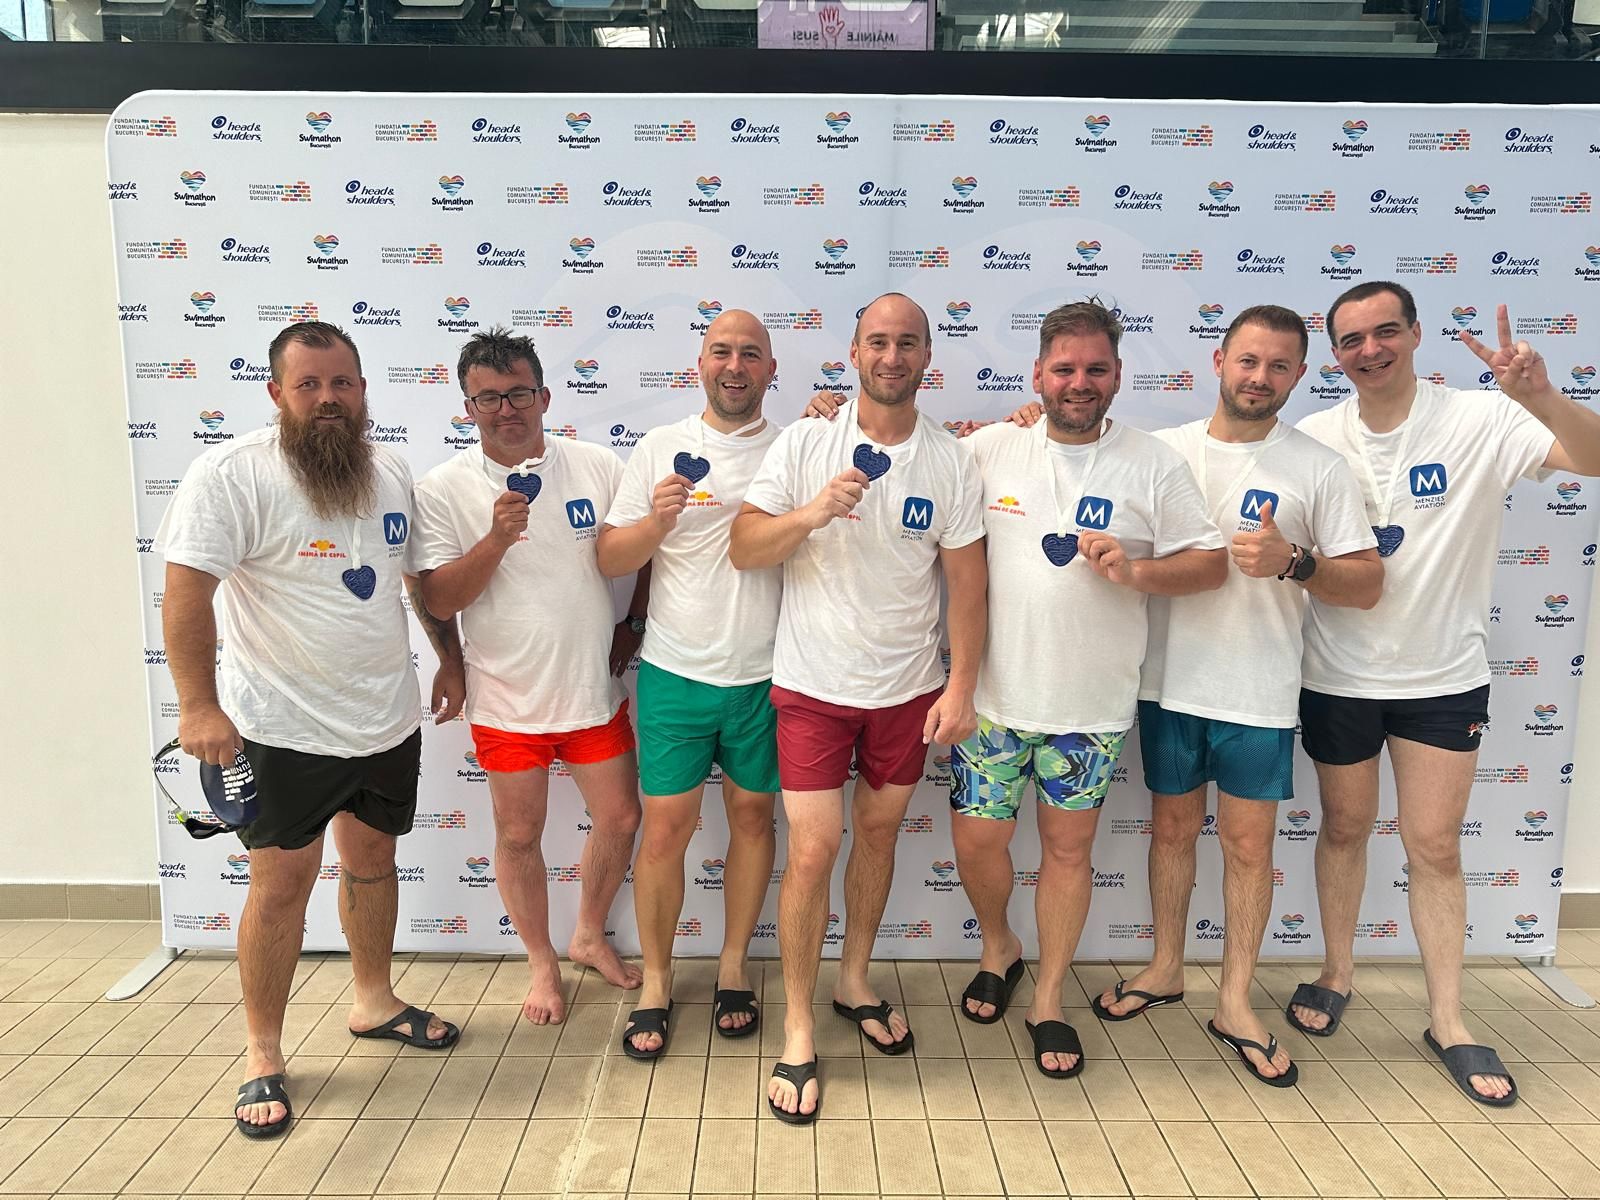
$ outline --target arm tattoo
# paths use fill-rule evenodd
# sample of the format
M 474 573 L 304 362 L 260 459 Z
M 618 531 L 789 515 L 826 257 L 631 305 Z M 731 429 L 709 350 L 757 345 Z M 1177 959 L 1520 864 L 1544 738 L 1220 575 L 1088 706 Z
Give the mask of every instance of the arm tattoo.
M 423 599 L 420 581 L 413 577 L 406 577 L 406 586 L 412 610 L 436 653 L 441 661 L 460 657 L 461 651 L 457 622 L 453 617 L 446 621 L 441 621 L 429 612 Z

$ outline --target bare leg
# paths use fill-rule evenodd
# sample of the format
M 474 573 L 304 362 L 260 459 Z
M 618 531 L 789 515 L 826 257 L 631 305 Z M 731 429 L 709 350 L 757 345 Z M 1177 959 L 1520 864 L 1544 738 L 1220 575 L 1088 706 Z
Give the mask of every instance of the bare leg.
M 349 812 L 339 812 L 330 824 L 341 862 L 339 897 L 340 918 L 351 953 L 355 998 L 348 1018 L 351 1030 L 372 1029 L 394 1018 L 406 1005 L 393 991 L 392 954 L 398 906 L 398 885 L 395 867 L 396 838 L 367 826 Z M 448 1030 L 442 1020 L 434 1018 L 425 1034 L 431 1039 L 443 1038 Z M 407 1021 L 396 1029 L 406 1034 L 418 1034 Z
M 1204 823 L 1207 788 L 1203 786 L 1183 795 L 1152 794 L 1153 832 L 1147 859 L 1155 934 L 1151 964 L 1127 981 L 1123 991 L 1133 989 L 1164 996 L 1184 991 L 1183 967 L 1190 901 L 1196 878 L 1196 843 Z M 1114 989 L 1108 989 L 1099 997 L 1102 1005 L 1117 1016 L 1140 1010 L 1148 1001 L 1128 995 L 1118 1001 Z
M 1051 1020 L 1062 1020 L 1061 991 L 1085 923 L 1092 892 L 1091 852 L 1100 809 L 1067 810 L 1040 803 L 1037 807 L 1042 853 L 1035 913 L 1039 931 L 1040 959 L 1033 1000 L 1026 1017 L 1035 1024 Z M 1045 1053 L 1041 1064 L 1048 1069 L 1069 1069 L 1077 1062 L 1077 1055 Z
M 594 821 L 582 855 L 582 890 L 577 925 L 567 953 L 572 961 L 594 969 L 613 985 L 628 990 L 641 986 L 642 972 L 634 963 L 624 963 L 605 937 L 605 924 L 613 902 L 628 870 L 640 821 L 637 757 L 632 750 L 600 763 L 568 765 Z
M 730 835 L 723 877 L 725 932 L 719 964 L 717 988 L 723 990 L 750 990 L 748 967 L 749 944 L 769 888 L 775 855 L 774 794 L 748 791 L 724 776 L 723 790 Z M 739 1029 L 752 1020 L 745 1012 L 721 1017 L 718 1023 L 724 1028 Z
M 1347 995 L 1354 979 L 1353 942 L 1366 876 L 1367 846 L 1378 811 L 1378 757 L 1347 765 L 1316 764 L 1323 814 L 1315 854 L 1315 868 L 1321 922 L 1325 946 L 1325 964 L 1316 984 Z M 1298 1020 L 1312 1030 L 1327 1027 L 1330 1018 L 1326 1014 L 1297 1004 L 1292 1008 Z
M 558 958 L 550 939 L 546 867 L 541 845 L 547 810 L 548 772 L 542 768 L 516 772 L 488 772 L 488 779 L 494 810 L 496 840 L 495 871 L 500 897 L 529 956 L 530 988 L 523 1005 L 523 1016 L 536 1025 L 562 1021 L 565 1014 Z
M 1431 1031 L 1442 1048 L 1474 1042 L 1461 1017 L 1461 982 L 1464 948 L 1466 900 L 1460 860 L 1460 825 L 1467 808 L 1478 753 L 1450 751 L 1398 738 L 1388 739 L 1399 795 L 1400 830 L 1410 865 L 1409 909 L 1422 958 L 1429 995 Z M 1510 1093 L 1510 1083 L 1504 1076 L 1475 1075 L 1470 1078 L 1475 1090 L 1484 1097 L 1502 1098 Z
M 285 1072 L 285 1061 L 281 1045 L 283 1019 L 302 942 L 305 909 L 321 863 L 321 836 L 314 843 L 299 849 L 260 848 L 250 851 L 251 880 L 240 921 L 237 952 L 246 1018 L 247 1038 L 245 1078 L 250 1079 Z M 283 1121 L 287 1110 L 279 1102 L 239 1106 L 236 1116 L 259 1127 Z
M 644 961 L 643 986 L 636 1007 L 641 1009 L 666 1008 L 671 998 L 672 960 L 676 927 L 684 900 L 685 853 L 694 832 L 704 786 L 671 796 L 646 797 L 638 855 L 634 869 L 633 895 Z M 632 1038 L 635 1048 L 650 1052 L 662 1045 L 662 1035 L 650 1031 Z
M 1249 990 L 1271 907 L 1273 846 L 1276 834 L 1277 802 L 1239 798 L 1219 791 L 1219 830 L 1224 862 L 1225 939 L 1222 972 L 1214 1023 L 1220 1031 L 1267 1045 L 1269 1033 L 1251 1008 Z M 1281 1047 L 1270 1062 L 1256 1050 L 1245 1051 L 1262 1075 L 1271 1078 L 1285 1073 L 1290 1065 L 1290 1057 Z
M 1016 828 L 1016 820 L 1002 820 L 953 812 L 950 821 L 960 880 L 979 923 L 983 941 L 979 969 L 1004 977 L 1005 971 L 1022 953 L 1022 942 L 1009 925 L 1007 912 L 1014 881 L 1014 864 L 1008 849 Z M 966 1000 L 967 1011 L 985 1018 L 992 1017 L 997 1009 L 992 1004 Z
M 871 955 L 893 879 L 895 850 L 900 826 L 915 785 L 887 785 L 873 790 L 862 777 L 857 777 L 852 800 L 852 845 L 845 871 L 846 929 L 834 999 L 852 1008 L 881 1001 L 867 981 Z M 885 1046 L 904 1040 L 910 1027 L 897 1008 L 891 1016 L 888 1030 L 874 1019 L 862 1023 L 863 1032 Z
M 789 830 L 787 859 L 779 900 L 779 944 L 786 995 L 785 1048 L 779 1060 L 796 1066 L 815 1059 L 815 1020 L 812 1007 L 828 913 L 829 887 L 843 832 L 843 789 L 825 791 L 799 792 L 784 790 L 783 799 Z M 777 1106 L 788 1112 L 815 1112 L 818 1094 L 816 1081 L 809 1082 L 802 1097 L 790 1082 L 772 1077 L 766 1093 Z

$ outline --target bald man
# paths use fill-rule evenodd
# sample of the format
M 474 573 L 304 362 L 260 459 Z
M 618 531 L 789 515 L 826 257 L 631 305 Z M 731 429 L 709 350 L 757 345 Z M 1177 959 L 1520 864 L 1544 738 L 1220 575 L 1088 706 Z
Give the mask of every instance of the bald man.
M 748 946 L 769 885 L 774 857 L 774 793 L 779 788 L 775 713 L 769 698 L 782 568 L 737 572 L 729 559 L 729 530 L 751 481 L 779 430 L 762 416 L 763 397 L 776 370 L 767 329 L 749 312 L 731 310 L 710 323 L 697 364 L 708 401 L 702 413 L 648 432 L 634 450 L 598 541 L 599 568 L 610 576 L 625 576 L 653 561 L 653 580 L 638 681 L 640 768 L 644 805 L 642 837 L 634 872 L 634 897 L 644 959 L 644 988 L 621 1041 L 627 1055 L 652 1060 L 665 1050 L 669 1036 L 674 935 L 684 899 L 685 852 L 697 825 L 705 782 L 714 762 L 719 765 L 730 836 L 722 874 L 725 926 L 715 997 L 714 1028 L 730 1039 L 754 1034 L 759 1019 L 747 969 Z
M 845 875 L 845 931 L 832 1008 L 858 1026 L 868 1048 L 897 1055 L 913 1048 L 910 1027 L 868 980 L 868 964 L 893 877 L 897 834 L 931 742 L 959 743 L 976 728 L 973 692 L 985 637 L 986 579 L 979 476 L 972 456 L 916 407 L 916 394 L 931 357 L 926 314 L 904 295 L 888 294 L 864 308 L 849 350 L 861 389 L 832 422 L 802 421 L 781 433 L 751 485 L 731 534 L 730 559 L 746 572 L 782 565 L 784 587 L 773 665 L 780 777 L 788 826 L 787 857 L 779 904 L 779 941 L 786 995 L 784 1050 L 766 1089 L 770 1111 L 781 1121 L 803 1125 L 816 1119 L 820 1100 L 812 996 L 829 916 L 829 884 L 847 822 L 852 840 Z M 948 588 L 949 681 L 941 665 L 940 584 Z M 854 763 L 857 773 L 848 814 L 842 796 Z

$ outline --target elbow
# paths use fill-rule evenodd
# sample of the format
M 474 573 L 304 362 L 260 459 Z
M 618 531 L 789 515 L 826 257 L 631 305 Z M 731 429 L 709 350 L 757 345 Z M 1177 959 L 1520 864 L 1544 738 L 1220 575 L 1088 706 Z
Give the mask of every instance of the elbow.
M 451 621 L 456 617 L 458 610 L 447 604 L 438 587 L 429 587 L 425 582 L 421 589 L 421 595 L 424 607 L 429 615 L 439 621 Z
M 624 564 L 616 550 L 614 542 L 602 533 L 597 546 L 596 557 L 597 567 L 604 576 L 614 579 L 630 573 L 631 569 Z
M 750 570 L 752 565 L 749 541 L 746 529 L 742 529 L 743 518 L 736 518 L 730 528 L 729 559 L 736 570 Z

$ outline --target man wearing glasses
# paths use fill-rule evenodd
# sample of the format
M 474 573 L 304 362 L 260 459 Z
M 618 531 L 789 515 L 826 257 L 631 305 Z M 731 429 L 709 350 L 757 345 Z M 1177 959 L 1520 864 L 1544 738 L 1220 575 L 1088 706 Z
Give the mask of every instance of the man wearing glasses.
M 605 937 L 605 920 L 627 868 L 640 818 L 634 736 L 619 678 L 641 643 L 649 572 L 641 569 L 627 619 L 613 626 L 611 584 L 596 565 L 597 533 L 622 481 L 623 465 L 614 452 L 568 439 L 547 439 L 541 421 L 550 401 L 532 339 L 493 329 L 473 336 L 459 355 L 458 376 L 482 442 L 429 472 L 416 486 L 417 566 L 426 607 L 438 618 L 461 613 L 467 671 L 467 712 L 479 764 L 488 774 L 496 828 L 495 874 L 504 905 L 530 955 L 531 982 L 522 1012 L 535 1025 L 561 1021 L 565 1013 L 557 956 L 549 936 L 546 868 L 541 851 L 551 763 L 558 757 L 568 765 L 593 821 L 581 862 L 582 889 L 576 927 L 567 951 L 570 960 L 593 968 L 616 987 L 638 988 L 642 973 L 620 959 Z

